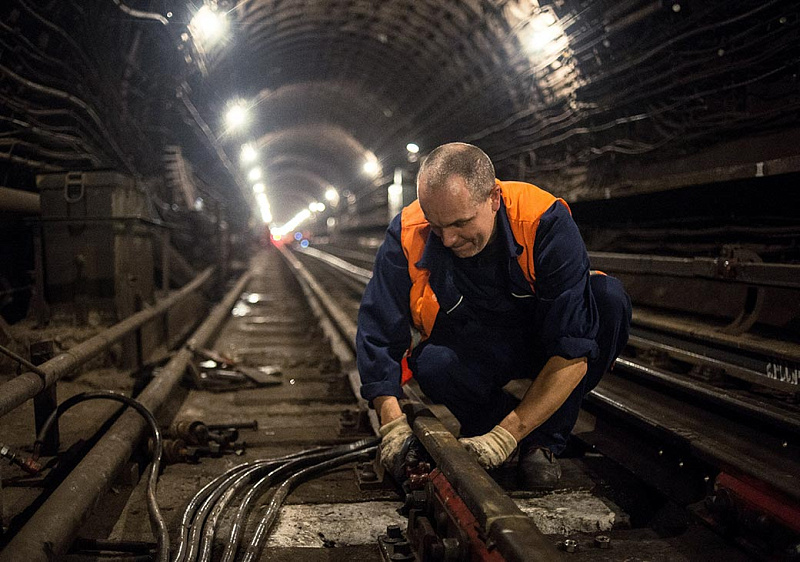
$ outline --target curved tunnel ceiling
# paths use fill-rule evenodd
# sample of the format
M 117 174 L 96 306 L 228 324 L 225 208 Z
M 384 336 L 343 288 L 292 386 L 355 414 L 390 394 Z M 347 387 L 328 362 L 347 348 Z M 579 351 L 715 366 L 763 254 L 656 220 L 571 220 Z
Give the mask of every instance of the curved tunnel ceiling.
M 206 87 L 215 93 L 219 112 L 225 99 L 241 96 L 254 101 L 257 115 L 250 135 L 264 148 L 267 168 L 275 157 L 298 178 L 303 169 L 338 187 L 359 192 L 369 185 L 359 167 L 369 151 L 375 154 L 389 177 L 394 166 L 407 166 L 405 143 L 416 142 L 424 152 L 445 141 L 464 140 L 483 147 L 495 161 L 499 176 L 531 180 L 569 198 L 595 197 L 625 174 L 621 171 L 641 169 L 641 154 L 652 160 L 687 152 L 688 141 L 723 140 L 732 129 L 758 123 L 759 112 L 735 115 L 729 108 L 789 76 L 791 56 L 797 56 L 797 13 L 786 21 L 786 1 L 699 6 L 689 2 L 604 2 L 513 0 L 403 0 L 372 2 L 349 0 L 243 0 L 232 7 L 235 35 L 211 68 Z M 282 193 L 273 193 L 276 218 L 285 220 L 290 205 L 277 202 Z M 319 199 L 319 181 L 294 182 Z M 776 108 L 766 104 L 756 108 L 775 118 Z
M 246 224 L 253 195 L 237 160 L 242 143 L 260 144 L 264 178 L 281 177 L 288 187 L 269 192 L 276 222 L 285 221 L 304 200 L 320 198 L 321 184 L 349 191 L 347 217 L 372 210 L 385 221 L 386 192 L 381 190 L 402 166 L 411 178 L 415 168 L 404 147 L 412 141 L 425 153 L 442 142 L 458 140 L 476 143 L 494 159 L 499 178 L 529 180 L 570 200 L 610 198 L 719 181 L 713 170 L 777 161 L 763 169 L 799 172 L 800 118 L 800 6 L 792 0 L 285 0 L 139 0 L 63 2 L 9 0 L 0 9 L 0 161 L 5 167 L 4 184 L 31 189 L 39 172 L 113 168 L 134 177 L 166 179 L 162 204 L 170 201 L 174 181 L 163 165 L 165 154 L 181 154 L 202 181 L 203 190 L 226 207 L 238 224 Z M 222 42 L 205 47 L 188 24 L 201 6 L 226 13 L 230 24 Z M 246 131 L 226 131 L 223 118 L 228 101 L 239 98 L 253 107 L 254 119 Z M 362 170 L 365 160 L 381 166 L 382 177 L 371 178 Z

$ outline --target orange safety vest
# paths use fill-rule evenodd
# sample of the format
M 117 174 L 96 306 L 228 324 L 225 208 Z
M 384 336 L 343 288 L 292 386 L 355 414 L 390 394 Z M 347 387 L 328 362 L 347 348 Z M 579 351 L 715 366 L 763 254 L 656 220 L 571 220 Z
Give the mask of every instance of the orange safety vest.
M 401 225 L 401 244 L 407 260 L 409 274 L 412 284 L 409 297 L 411 317 L 414 326 L 424 341 L 432 332 L 439 307 L 437 298 L 429 282 L 430 270 L 420 268 L 416 265 L 422 258 L 430 228 L 417 199 L 402 210 Z M 533 292 L 535 280 L 534 247 L 536 234 L 541 217 L 557 200 L 569 210 L 565 201 L 531 184 L 520 182 L 495 180 L 501 191 L 510 227 L 516 242 L 523 248 L 517 259 L 524 275 Z M 407 357 L 410 353 L 410 348 L 402 362 L 402 384 L 406 383 L 413 375 L 407 365 Z

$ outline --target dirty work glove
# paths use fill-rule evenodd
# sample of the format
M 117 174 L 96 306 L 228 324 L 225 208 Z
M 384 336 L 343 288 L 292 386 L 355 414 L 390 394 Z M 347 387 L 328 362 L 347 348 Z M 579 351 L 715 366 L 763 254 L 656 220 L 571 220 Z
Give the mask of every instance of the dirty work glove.
M 414 437 L 412 430 L 408 423 L 406 415 L 404 413 L 402 416 L 380 427 L 380 432 L 382 439 L 379 446 L 381 463 L 397 482 L 400 483 L 405 479 L 405 458 Z
M 458 440 L 477 460 L 480 465 L 486 469 L 493 469 L 498 467 L 503 464 L 517 446 L 517 440 L 506 430 L 498 425 L 489 432 L 480 436 L 466 438 L 462 438 Z

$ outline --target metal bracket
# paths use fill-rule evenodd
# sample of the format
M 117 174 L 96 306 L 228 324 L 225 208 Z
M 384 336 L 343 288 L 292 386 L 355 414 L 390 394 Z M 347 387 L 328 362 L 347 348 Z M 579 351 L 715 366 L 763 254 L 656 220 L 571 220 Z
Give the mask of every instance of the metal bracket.
M 85 196 L 85 189 L 84 176 L 83 172 L 69 172 L 65 174 L 64 198 L 67 203 L 77 203 Z

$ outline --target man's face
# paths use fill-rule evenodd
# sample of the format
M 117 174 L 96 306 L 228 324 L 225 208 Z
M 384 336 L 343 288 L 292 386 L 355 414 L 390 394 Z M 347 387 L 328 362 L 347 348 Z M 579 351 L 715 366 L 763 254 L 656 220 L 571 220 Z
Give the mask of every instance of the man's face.
M 441 239 L 444 246 L 448 248 L 459 258 L 471 257 L 483 250 L 491 239 L 495 228 L 495 216 L 499 208 L 500 200 L 499 188 L 495 186 L 489 197 L 482 202 L 476 203 L 472 200 L 465 180 L 458 176 L 451 176 L 439 192 L 429 193 L 424 176 L 419 179 L 418 192 L 421 207 L 434 233 Z

